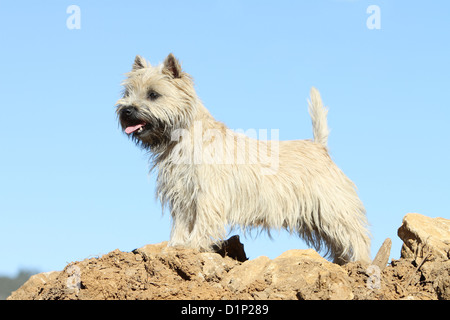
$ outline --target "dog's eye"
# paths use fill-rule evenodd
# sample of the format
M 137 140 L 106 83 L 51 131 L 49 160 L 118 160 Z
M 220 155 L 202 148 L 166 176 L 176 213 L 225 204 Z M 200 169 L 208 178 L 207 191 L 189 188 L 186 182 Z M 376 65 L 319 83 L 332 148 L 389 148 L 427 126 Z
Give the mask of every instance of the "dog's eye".
M 153 101 L 155 100 L 159 97 L 161 96 L 156 92 L 152 90 L 151 89 L 148 93 L 148 98 Z

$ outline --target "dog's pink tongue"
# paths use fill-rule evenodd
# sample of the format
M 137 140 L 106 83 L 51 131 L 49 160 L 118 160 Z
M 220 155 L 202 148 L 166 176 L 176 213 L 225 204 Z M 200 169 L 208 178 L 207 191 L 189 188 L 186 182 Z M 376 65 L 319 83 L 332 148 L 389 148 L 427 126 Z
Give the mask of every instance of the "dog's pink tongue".
M 130 126 L 125 129 L 125 133 L 130 134 L 134 132 L 145 125 L 145 123 L 142 123 L 134 126 Z

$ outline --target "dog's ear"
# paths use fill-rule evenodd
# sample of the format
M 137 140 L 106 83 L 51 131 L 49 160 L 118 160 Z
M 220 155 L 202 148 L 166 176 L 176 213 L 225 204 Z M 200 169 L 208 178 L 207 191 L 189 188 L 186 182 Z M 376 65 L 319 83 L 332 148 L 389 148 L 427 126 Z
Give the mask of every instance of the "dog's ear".
M 147 65 L 147 63 L 144 58 L 143 59 L 140 55 L 136 55 L 134 62 L 132 66 L 132 71 L 135 71 L 146 67 Z
M 179 62 L 171 52 L 166 58 L 163 65 L 163 72 L 173 77 L 173 78 L 177 78 L 181 77 L 182 70 Z

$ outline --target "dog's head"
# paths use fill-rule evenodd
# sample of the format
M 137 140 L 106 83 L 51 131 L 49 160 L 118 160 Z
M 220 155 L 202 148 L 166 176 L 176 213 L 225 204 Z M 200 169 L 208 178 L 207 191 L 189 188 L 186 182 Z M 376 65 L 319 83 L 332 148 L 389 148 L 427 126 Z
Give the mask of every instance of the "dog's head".
M 192 80 L 188 74 L 182 71 L 179 61 L 170 53 L 163 63 L 154 67 L 140 56 L 136 56 L 132 69 L 127 75 L 127 79 L 122 84 L 124 88 L 122 98 L 118 100 L 116 110 L 122 129 L 140 145 L 154 152 L 161 152 L 170 143 L 172 130 L 188 128 L 193 120 L 196 110 L 197 99 Z

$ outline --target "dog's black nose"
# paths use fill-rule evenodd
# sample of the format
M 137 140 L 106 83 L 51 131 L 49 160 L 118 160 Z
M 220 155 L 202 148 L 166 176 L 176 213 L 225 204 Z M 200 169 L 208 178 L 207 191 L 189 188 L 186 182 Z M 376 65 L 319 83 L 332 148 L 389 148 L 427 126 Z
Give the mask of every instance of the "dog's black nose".
M 129 117 L 132 115 L 135 110 L 135 108 L 133 107 L 126 107 L 122 109 L 121 114 L 122 116 Z

